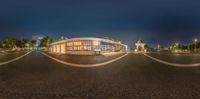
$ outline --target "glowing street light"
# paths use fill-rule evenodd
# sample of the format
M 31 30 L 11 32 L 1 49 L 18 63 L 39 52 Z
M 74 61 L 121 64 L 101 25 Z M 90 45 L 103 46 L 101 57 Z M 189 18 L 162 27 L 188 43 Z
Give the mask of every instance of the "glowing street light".
M 197 47 L 196 47 L 198 40 L 197 38 L 194 39 L 195 47 L 195 52 L 196 50 Z
M 175 43 L 176 46 L 180 46 L 179 45 L 178 41 L 177 43 Z
M 175 52 L 177 52 L 179 48 L 179 43 L 177 41 L 175 44 Z
M 159 43 L 157 46 L 157 49 L 161 49 L 159 48 L 161 47 Z
M 199 41 L 198 40 L 196 37 L 194 40 L 195 43 Z

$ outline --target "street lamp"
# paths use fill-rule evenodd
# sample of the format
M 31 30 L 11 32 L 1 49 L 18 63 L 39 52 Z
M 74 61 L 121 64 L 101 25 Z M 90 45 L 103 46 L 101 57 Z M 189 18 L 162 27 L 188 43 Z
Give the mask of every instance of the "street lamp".
M 176 46 L 180 46 L 179 45 L 178 41 L 177 43 L 175 43 Z
M 198 47 L 196 47 L 198 40 L 197 38 L 194 39 L 195 47 L 195 51 L 196 53 L 196 48 Z
M 177 41 L 175 44 L 176 49 L 179 49 L 179 45 L 180 45 Z

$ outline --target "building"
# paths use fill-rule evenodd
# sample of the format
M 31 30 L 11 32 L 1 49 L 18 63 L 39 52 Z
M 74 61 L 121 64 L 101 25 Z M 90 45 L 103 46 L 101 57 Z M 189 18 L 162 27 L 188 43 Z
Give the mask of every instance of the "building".
M 78 55 L 91 55 L 107 53 L 116 52 L 126 52 L 128 47 L 127 45 L 120 43 L 122 42 L 117 42 L 110 40 L 101 38 L 85 37 L 81 37 L 79 38 L 75 38 L 67 39 L 59 41 L 52 43 L 49 47 L 49 51 L 53 53 L 69 54 Z
M 138 40 L 135 44 L 136 48 L 135 51 L 138 52 L 146 52 L 148 50 L 144 47 L 146 46 L 146 42 L 145 44 L 142 40 Z

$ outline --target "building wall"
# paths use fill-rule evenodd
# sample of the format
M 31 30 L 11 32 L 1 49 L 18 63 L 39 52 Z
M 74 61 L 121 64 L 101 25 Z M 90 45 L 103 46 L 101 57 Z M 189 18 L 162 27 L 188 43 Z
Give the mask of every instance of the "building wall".
M 95 55 L 95 52 L 93 51 L 66 51 L 66 54 L 79 55 Z
M 60 49 L 61 47 L 60 52 L 64 54 L 65 52 L 66 54 L 66 44 L 61 44 L 60 47 Z
M 84 55 L 91 55 L 105 53 L 120 51 L 126 51 L 126 47 L 119 44 L 115 44 L 107 42 L 94 40 L 76 40 L 74 41 L 68 41 L 56 44 L 52 44 L 49 49 L 51 51 L 49 52 L 58 53 L 67 54 Z

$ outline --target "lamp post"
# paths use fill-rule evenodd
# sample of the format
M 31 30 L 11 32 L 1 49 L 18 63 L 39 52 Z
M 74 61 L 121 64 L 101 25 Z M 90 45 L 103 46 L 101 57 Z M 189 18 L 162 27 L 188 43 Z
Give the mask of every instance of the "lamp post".
M 196 53 L 197 45 L 196 47 L 198 40 L 197 38 L 194 39 L 195 47 L 195 51 Z
M 158 52 L 159 51 L 161 46 L 158 44 L 157 47 Z
M 179 42 L 175 43 L 176 47 L 176 49 L 179 49 L 179 43 L 177 43 Z

